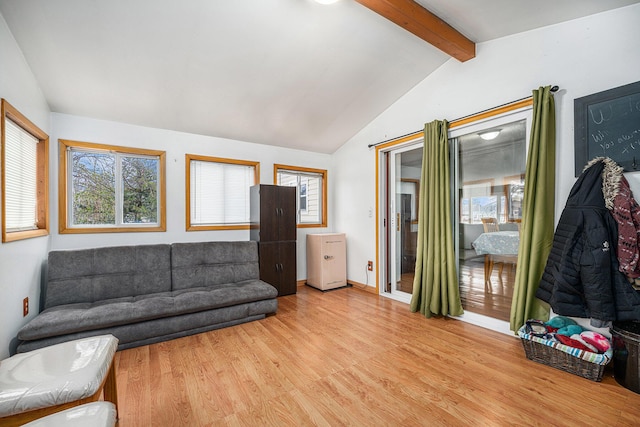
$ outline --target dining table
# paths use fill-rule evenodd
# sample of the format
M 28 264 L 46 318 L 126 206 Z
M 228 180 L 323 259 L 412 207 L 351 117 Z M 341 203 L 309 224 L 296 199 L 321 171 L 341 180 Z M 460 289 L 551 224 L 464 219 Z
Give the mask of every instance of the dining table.
M 495 232 L 482 233 L 472 244 L 473 247 L 478 255 L 490 254 L 503 255 L 515 255 L 518 253 L 519 239 L 519 231 L 497 231 Z
M 482 233 L 471 245 L 478 255 L 485 255 L 484 276 L 485 284 L 490 284 L 490 279 L 493 269 L 494 263 L 500 263 L 500 268 L 499 273 L 501 277 L 503 267 L 505 262 L 509 263 L 516 264 L 520 236 L 518 231 L 498 231 Z

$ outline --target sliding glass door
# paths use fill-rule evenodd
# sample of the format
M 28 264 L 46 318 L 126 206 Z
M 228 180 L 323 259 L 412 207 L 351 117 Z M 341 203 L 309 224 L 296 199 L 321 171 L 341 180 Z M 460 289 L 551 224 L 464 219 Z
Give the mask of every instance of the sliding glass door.
M 387 202 L 385 215 L 387 225 L 386 229 L 387 255 L 384 294 L 406 302 L 410 301 L 412 291 L 416 257 L 418 212 L 420 179 L 422 159 L 422 141 L 390 151 L 386 154 L 387 164 L 387 192 L 386 196 Z
M 531 107 L 524 107 L 504 114 L 450 129 L 449 136 L 451 148 L 452 220 L 461 298 L 466 317 L 485 326 L 508 330 L 508 323 L 518 258 L 519 232 L 521 223 L 527 148 L 530 129 Z M 379 286 L 379 294 L 410 303 L 416 261 L 417 233 L 423 140 L 419 139 L 405 141 L 398 145 L 380 150 L 379 167 L 381 191 L 379 234 L 381 243 Z
M 457 240 L 458 267 L 460 291 L 464 310 L 508 322 L 513 293 L 518 250 L 522 200 L 524 189 L 527 138 L 528 132 L 526 115 L 520 114 L 484 122 L 480 124 L 451 132 L 453 168 L 455 225 Z

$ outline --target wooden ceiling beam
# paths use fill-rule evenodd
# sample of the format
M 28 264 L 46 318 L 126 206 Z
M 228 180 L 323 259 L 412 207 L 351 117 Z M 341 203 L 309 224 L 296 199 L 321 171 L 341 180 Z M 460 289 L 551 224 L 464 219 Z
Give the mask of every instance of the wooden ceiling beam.
M 355 0 L 359 3 L 398 25 L 458 60 L 464 62 L 475 57 L 475 43 L 468 39 L 463 35 L 444 21 L 417 3 L 411 0 Z

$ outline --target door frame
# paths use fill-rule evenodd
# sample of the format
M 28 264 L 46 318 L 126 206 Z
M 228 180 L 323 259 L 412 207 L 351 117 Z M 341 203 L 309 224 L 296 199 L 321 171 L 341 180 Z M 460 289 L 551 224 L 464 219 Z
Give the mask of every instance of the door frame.
M 376 260 L 379 267 L 377 272 L 375 293 L 379 295 L 392 298 L 386 293 L 381 291 L 381 283 L 384 283 L 387 268 L 386 263 L 386 229 L 385 225 L 386 215 L 386 204 L 387 184 L 382 179 L 385 175 L 385 169 L 386 163 L 384 159 L 385 154 L 393 149 L 412 144 L 424 139 L 424 131 L 418 131 L 413 133 L 375 145 L 375 152 L 376 222 Z M 528 97 L 455 120 L 449 124 L 449 132 L 454 129 L 473 126 L 482 121 L 512 114 L 521 111 L 532 110 L 533 98 Z M 509 323 L 473 313 L 468 312 L 460 316 L 451 316 L 463 321 L 512 336 L 513 332 L 510 329 Z M 531 124 L 531 117 L 528 118 L 527 123 L 528 135 Z
M 449 130 L 448 139 L 453 140 L 460 136 L 471 133 L 498 126 L 515 121 L 525 119 L 526 126 L 525 155 L 525 159 L 528 154 L 532 121 L 532 106 L 526 106 L 521 108 L 515 109 L 491 116 L 485 117 L 476 121 Z M 454 245 L 456 264 L 456 270 L 459 277 L 460 272 L 459 260 L 460 242 L 458 237 L 460 224 L 458 220 L 459 216 L 459 207 L 457 189 L 458 163 L 452 161 L 451 173 L 452 185 L 451 189 L 452 193 L 451 196 L 453 201 L 452 208 L 452 221 L 454 237 Z M 499 332 L 513 336 L 509 322 L 465 310 L 463 314 L 459 316 L 450 316 L 452 317 L 461 320 Z M 451 159 L 457 153 L 457 143 L 451 143 L 450 152 Z
M 389 247 L 391 226 L 396 222 L 395 214 L 390 213 L 388 196 L 389 192 L 390 164 L 390 156 L 392 152 L 405 151 L 416 148 L 423 143 L 423 137 L 419 135 L 414 135 L 388 144 L 384 144 L 376 147 L 376 225 L 376 246 L 378 271 L 376 277 L 376 293 L 380 295 L 406 303 L 410 302 L 410 294 L 390 292 L 386 290 L 388 284 L 387 280 L 392 271 L 390 264 L 394 260 L 391 260 L 391 251 Z

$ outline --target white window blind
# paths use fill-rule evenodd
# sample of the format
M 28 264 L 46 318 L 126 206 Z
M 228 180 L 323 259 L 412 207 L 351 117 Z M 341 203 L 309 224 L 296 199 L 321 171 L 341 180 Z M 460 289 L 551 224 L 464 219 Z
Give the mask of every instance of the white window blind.
M 190 200 L 191 224 L 200 225 L 244 224 L 250 222 L 250 188 L 255 182 L 255 168 L 252 166 L 228 163 L 194 160 L 190 161 Z
M 5 119 L 5 156 L 6 161 L 5 168 L 5 224 L 7 232 L 12 232 L 37 229 L 37 145 L 40 141 L 9 119 Z

